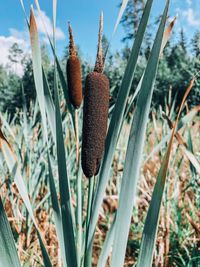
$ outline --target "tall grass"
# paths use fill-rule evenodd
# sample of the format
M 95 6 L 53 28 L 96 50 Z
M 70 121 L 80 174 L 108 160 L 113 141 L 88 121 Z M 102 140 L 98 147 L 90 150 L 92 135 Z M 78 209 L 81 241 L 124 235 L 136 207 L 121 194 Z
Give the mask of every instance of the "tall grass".
M 9 127 L 6 116 L 2 116 L 2 129 L 0 133 L 1 162 L 2 172 L 0 210 L 0 266 L 48 266 L 89 267 L 93 265 L 100 267 L 106 266 L 121 267 L 129 261 L 129 267 L 137 263 L 137 267 L 158 266 L 174 266 L 184 264 L 198 264 L 199 256 L 195 246 L 191 256 L 186 245 L 181 248 L 186 251 L 179 256 L 181 250 L 177 250 L 177 255 L 172 255 L 175 251 L 170 249 L 170 217 L 182 216 L 181 211 L 186 209 L 185 223 L 188 233 L 192 228 L 198 235 L 191 234 L 195 245 L 199 232 L 195 217 L 196 212 L 196 185 L 200 169 L 198 155 L 194 150 L 191 130 L 189 126 L 199 111 L 198 106 L 180 118 L 187 96 L 192 88 L 196 78 L 192 79 L 184 97 L 177 116 L 174 108 L 174 100 L 169 98 L 164 115 L 161 111 L 151 112 L 150 107 L 159 60 L 173 27 L 174 21 L 166 28 L 169 4 L 167 0 L 146 68 L 137 87 L 134 95 L 130 97 L 130 90 L 151 11 L 153 0 L 147 0 L 144 11 L 125 71 L 118 97 L 110 117 L 103 158 L 99 174 L 87 180 L 83 174 L 80 159 L 82 136 L 78 129 L 81 129 L 83 108 L 77 113 L 70 102 L 65 74 L 62 70 L 56 52 L 56 42 L 55 37 L 57 1 L 53 1 L 53 39 L 47 34 L 54 58 L 54 98 L 52 97 L 42 64 L 39 39 L 33 7 L 31 7 L 30 18 L 27 22 L 30 35 L 34 76 L 37 99 L 27 115 L 26 104 L 19 115 L 21 122 L 17 125 L 14 118 Z M 193 195 L 189 210 L 185 206 L 184 197 L 180 194 L 186 194 L 189 187 Z M 182 175 L 184 163 L 184 171 L 193 178 L 187 186 L 177 179 Z M 113 33 L 114 34 L 128 2 L 123 0 Z M 135 107 L 130 124 L 125 123 L 127 114 L 133 105 Z M 63 95 L 68 112 L 64 116 L 60 104 Z M 177 199 L 172 203 L 174 210 L 170 212 L 169 201 L 173 198 Z M 183 235 L 178 228 L 174 233 L 181 239 Z M 178 194 L 173 192 L 176 184 L 181 188 Z M 38 0 L 35 6 L 41 14 Z M 172 228 L 182 223 L 179 217 L 177 225 L 172 225 Z M 8 218 L 13 220 L 10 228 Z M 13 240 L 16 239 L 18 253 Z M 22 7 L 27 18 L 25 9 L 21 0 Z M 171 262 L 170 257 L 178 261 Z M 151 113 L 153 120 L 148 120 Z M 60 95 L 59 85 L 63 91 Z M 176 117 L 175 124 L 171 119 Z M 173 174 L 175 168 L 178 175 Z M 40 248 L 35 244 L 39 241 Z M 4 199 L 4 209 L 1 199 Z M 157 233 L 159 238 L 156 245 Z M 187 158 L 187 165 L 183 162 Z M 161 234 L 163 228 L 166 232 Z

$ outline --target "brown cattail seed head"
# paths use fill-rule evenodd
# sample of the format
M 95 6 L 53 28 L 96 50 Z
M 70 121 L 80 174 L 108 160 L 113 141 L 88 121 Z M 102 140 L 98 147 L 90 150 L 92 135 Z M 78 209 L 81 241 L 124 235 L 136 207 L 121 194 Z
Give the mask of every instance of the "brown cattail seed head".
M 85 91 L 83 113 L 82 153 L 82 168 L 85 176 L 89 178 L 97 174 L 99 170 L 102 156 L 103 154 L 107 128 L 108 111 L 109 105 L 109 81 L 107 77 L 103 74 L 104 63 L 102 47 L 102 41 L 103 19 L 103 14 L 101 14 L 100 21 L 97 56 L 94 71 L 87 76 L 85 86 Z
M 82 168 L 85 176 L 89 178 L 98 173 L 99 168 L 104 149 L 104 145 L 106 136 L 107 128 L 108 111 L 109 105 L 109 80 L 104 74 L 100 73 L 94 71 L 87 76 L 85 86 L 85 91 L 83 113 L 83 117 L 82 150 Z
M 67 66 L 66 68 L 68 84 L 69 96 L 70 101 L 74 108 L 79 108 L 81 104 L 82 100 L 82 87 L 81 70 L 81 66 L 79 58 L 78 59 L 76 51 L 75 49 L 74 40 L 72 32 L 72 29 L 69 23 L 69 33 L 70 37 L 69 52 L 69 58 L 67 62 Z

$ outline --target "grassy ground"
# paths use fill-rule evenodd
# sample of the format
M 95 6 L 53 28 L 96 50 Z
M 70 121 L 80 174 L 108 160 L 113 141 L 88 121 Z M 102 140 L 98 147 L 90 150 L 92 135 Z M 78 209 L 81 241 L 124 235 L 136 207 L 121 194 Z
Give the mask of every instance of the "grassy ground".
M 173 154 L 171 158 L 166 187 L 163 201 L 155 254 L 154 266 L 200 266 L 200 260 L 196 259 L 200 256 L 200 225 L 199 221 L 200 213 L 200 186 L 199 177 L 195 169 L 191 164 L 185 154 L 182 146 L 176 141 L 173 147 Z M 33 205 L 38 224 L 44 239 L 54 266 L 58 266 L 60 255 L 57 250 L 58 245 L 52 212 L 49 189 L 46 174 L 46 161 L 44 156 L 44 152 L 41 147 L 40 127 L 38 123 L 30 128 L 32 117 L 29 117 L 29 125 L 26 129 L 21 125 L 14 125 L 10 126 L 15 137 L 15 142 L 11 137 L 10 141 L 15 148 L 21 160 L 23 176 L 27 185 L 30 198 Z M 133 212 L 132 225 L 130 230 L 126 256 L 126 262 L 125 266 L 133 266 L 137 259 L 144 222 L 146 214 L 151 198 L 152 192 L 160 165 L 166 148 L 166 144 L 148 159 L 150 154 L 168 132 L 168 127 L 163 120 L 155 119 L 149 123 L 146 138 L 140 182 L 138 186 L 138 196 L 136 207 Z M 27 213 L 11 175 L 4 169 L 1 174 L 0 192 L 2 196 L 6 212 L 10 221 L 21 260 L 29 266 L 42 266 L 42 258 L 37 236 L 36 232 Z M 125 155 L 125 150 L 130 127 L 127 123 L 123 128 L 114 159 L 110 182 L 107 188 L 95 236 L 93 258 L 93 266 L 97 266 L 97 262 L 106 234 L 118 205 L 118 196 L 121 180 Z M 188 134 L 190 130 L 191 136 L 193 153 L 199 160 L 200 134 L 200 124 L 199 117 L 195 117 L 192 123 L 185 127 L 180 133 L 188 145 Z M 65 141 L 67 154 L 70 159 L 67 165 L 71 180 L 73 201 L 74 207 L 76 206 L 75 187 L 75 175 L 74 168 L 76 159 L 74 153 L 75 148 L 70 140 L 75 137 L 71 136 L 66 125 L 66 137 Z M 84 188 L 86 192 L 88 180 L 84 179 Z M 84 203 L 86 204 L 86 199 L 83 192 Z M 82 213 L 85 214 L 85 206 Z M 107 266 L 110 266 L 108 260 Z

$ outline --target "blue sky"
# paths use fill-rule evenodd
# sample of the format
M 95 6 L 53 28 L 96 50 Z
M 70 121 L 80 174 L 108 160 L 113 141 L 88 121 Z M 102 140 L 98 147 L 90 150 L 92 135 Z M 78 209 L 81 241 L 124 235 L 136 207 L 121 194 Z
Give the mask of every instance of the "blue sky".
M 61 56 L 68 41 L 67 22 L 70 21 L 72 25 L 76 44 L 79 44 L 85 56 L 89 59 L 93 60 L 96 53 L 96 48 L 98 27 L 99 15 L 102 10 L 104 13 L 104 32 L 109 39 L 111 35 L 117 18 L 119 10 L 118 6 L 121 0 L 57 0 L 58 5 L 57 22 L 57 50 Z M 18 42 L 21 47 L 26 51 L 29 51 L 29 38 L 24 17 L 19 0 L 3 0 L 1 4 L 0 15 L 0 64 L 6 64 L 8 61 L 7 57 L 9 48 L 13 42 Z M 200 29 L 200 0 L 171 0 L 170 10 L 169 15 L 172 17 L 178 14 L 178 19 L 174 30 L 177 34 L 182 26 L 188 39 L 189 40 L 194 32 Z M 51 32 L 52 0 L 40 0 L 40 5 L 43 12 L 43 17 L 49 31 Z M 121 41 L 125 34 L 121 25 L 119 27 L 111 44 L 111 50 L 120 50 L 123 45 Z M 154 0 L 153 8 L 151 17 L 152 21 L 162 12 L 165 2 L 164 0 Z M 44 29 L 36 11 L 35 15 L 37 19 L 38 27 L 40 34 L 41 41 L 45 41 Z M 25 7 L 28 14 L 29 14 L 30 4 L 34 4 L 34 0 L 24 0 Z

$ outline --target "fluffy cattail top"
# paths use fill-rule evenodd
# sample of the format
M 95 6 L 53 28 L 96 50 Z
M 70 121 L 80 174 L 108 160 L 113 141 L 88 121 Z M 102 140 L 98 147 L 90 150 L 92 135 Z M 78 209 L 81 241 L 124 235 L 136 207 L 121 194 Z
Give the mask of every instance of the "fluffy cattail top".
M 92 72 L 87 76 L 85 84 L 85 91 L 83 113 L 83 123 L 82 146 L 82 168 L 85 175 L 89 178 L 98 173 L 104 149 L 104 145 L 106 136 L 107 128 L 108 111 L 109 103 L 109 81 L 107 77 L 103 73 L 104 64 L 102 46 L 102 37 L 103 19 L 103 15 L 101 15 L 100 24 L 99 34 L 98 49 L 95 67 L 93 72 Z
M 81 104 L 82 100 L 82 85 L 81 70 L 81 66 L 79 58 L 77 57 L 77 53 L 75 48 L 73 35 L 71 25 L 70 27 L 70 23 L 68 28 L 69 32 L 70 39 L 69 48 L 69 58 L 67 62 L 67 66 L 66 68 L 68 85 L 69 93 L 69 98 L 71 103 L 74 107 L 75 108 L 79 108 Z

